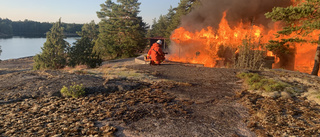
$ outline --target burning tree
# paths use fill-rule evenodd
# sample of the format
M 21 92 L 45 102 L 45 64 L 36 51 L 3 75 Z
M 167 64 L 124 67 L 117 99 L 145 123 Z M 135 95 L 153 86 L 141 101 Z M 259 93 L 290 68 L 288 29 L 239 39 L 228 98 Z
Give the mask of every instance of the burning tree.
M 314 65 L 311 75 L 318 75 L 319 68 L 320 54 L 320 44 L 317 40 L 318 35 L 319 37 L 320 31 L 320 0 L 296 0 L 296 4 L 285 8 L 279 7 L 274 8 L 272 12 L 269 12 L 265 14 L 267 18 L 271 18 L 274 21 L 282 21 L 286 23 L 286 26 L 282 30 L 277 32 L 276 39 L 270 41 L 270 44 L 266 47 L 273 51 L 277 54 L 281 54 L 284 52 L 288 51 L 288 49 L 292 48 L 292 45 L 296 46 L 298 45 L 293 43 L 299 43 L 303 42 L 305 49 L 309 48 L 311 46 L 315 44 L 313 43 L 318 43 L 318 47 L 315 56 L 314 61 Z M 306 53 L 304 57 L 308 55 Z

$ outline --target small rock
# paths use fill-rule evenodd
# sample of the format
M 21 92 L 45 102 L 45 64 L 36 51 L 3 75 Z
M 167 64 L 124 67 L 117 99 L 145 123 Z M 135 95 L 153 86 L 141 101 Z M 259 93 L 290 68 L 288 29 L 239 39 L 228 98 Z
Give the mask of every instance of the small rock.
M 24 122 L 22 120 L 18 120 L 18 122 L 16 123 L 22 124 Z
M 281 92 L 281 98 L 288 99 L 292 98 L 291 97 L 291 95 L 287 92 L 283 91 L 285 92 Z
M 57 134 L 53 136 L 51 137 L 62 137 L 62 134 Z
M 31 109 L 31 112 L 38 112 L 40 110 L 41 106 L 39 104 L 35 104 Z
M 48 125 L 47 123 L 47 127 L 53 127 L 55 125 L 53 123 L 49 123 Z

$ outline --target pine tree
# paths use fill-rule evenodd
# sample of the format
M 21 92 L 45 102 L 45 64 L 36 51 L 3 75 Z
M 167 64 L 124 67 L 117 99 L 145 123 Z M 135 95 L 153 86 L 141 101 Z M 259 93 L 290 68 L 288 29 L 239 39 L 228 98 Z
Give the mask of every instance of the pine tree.
M 82 37 L 86 36 L 87 37 L 92 41 L 96 40 L 98 37 L 99 32 L 98 27 L 95 23 L 96 22 L 92 21 L 88 24 L 84 24 L 83 27 L 82 27 L 80 32 L 77 32 L 78 35 Z
M 171 5 L 170 7 L 167 14 L 166 15 L 167 20 L 169 25 L 166 27 L 166 32 L 165 37 L 169 38 L 173 30 L 172 29 L 172 28 L 176 27 L 171 24 L 176 13 L 174 7 L 173 9 Z
M 78 35 L 81 36 L 81 39 L 79 39 L 74 43 L 75 45 L 69 48 L 68 47 L 68 52 L 69 60 L 68 64 L 73 67 L 77 65 L 88 65 L 86 66 L 92 68 L 96 67 L 97 64 L 101 66 L 102 60 L 98 54 L 93 51 L 93 48 L 95 44 L 95 40 L 97 39 L 98 34 L 98 30 L 97 26 L 93 20 L 92 22 L 88 24 L 84 24 L 81 32 L 78 32 Z
M 46 39 L 47 39 L 42 48 L 42 52 L 34 57 L 35 64 L 34 65 L 34 69 L 60 69 L 66 66 L 66 50 L 68 43 L 64 40 L 65 36 L 64 37 L 63 30 L 64 30 L 62 26 L 61 19 L 59 19 L 59 21 L 55 23 L 51 29 L 50 30 L 46 35 Z
M 177 8 L 169 10 L 169 14 L 168 12 L 167 16 L 170 20 L 169 24 L 170 24 L 167 29 L 167 37 L 169 38 L 172 32 L 176 29 L 181 25 L 181 17 L 190 13 L 194 6 L 198 5 L 200 1 L 198 0 L 180 0 L 180 2 Z M 175 10 L 175 13 L 173 13 L 173 10 Z
M 144 38 L 147 30 L 146 25 L 142 20 L 142 18 L 138 16 L 140 3 L 136 0 L 117 0 L 117 3 L 112 2 L 111 0 L 107 0 L 104 4 L 101 4 L 101 11 L 96 13 L 101 20 L 99 24 L 99 33 L 98 38 L 95 45 L 94 50 L 99 53 L 105 58 L 109 59 L 129 57 L 134 56 L 138 52 L 143 50 L 146 44 L 146 40 Z
M 153 37 L 162 36 L 160 37 L 170 38 L 172 32 L 176 29 L 181 25 L 181 17 L 189 13 L 190 13 L 194 6 L 198 5 L 200 1 L 198 0 L 180 0 L 178 7 L 174 8 L 173 9 L 171 5 L 170 7 L 167 14 L 165 15 L 160 15 L 159 19 L 154 19 L 153 22 L 152 28 L 149 30 L 148 35 L 148 36 Z
M 156 19 L 153 20 L 154 24 L 153 22 L 152 29 L 153 31 L 151 33 L 151 37 L 156 37 L 158 36 L 165 37 L 167 33 L 167 29 L 169 22 L 168 18 L 164 15 L 160 15 L 159 19 L 156 22 Z
M 167 14 L 165 15 L 160 15 L 159 19 L 157 21 L 156 17 L 154 20 L 153 18 L 153 23 L 152 28 L 151 28 L 149 33 L 150 33 L 149 37 L 155 37 L 159 36 L 169 38 L 171 34 L 171 30 L 168 29 L 172 27 L 175 26 L 171 24 L 172 20 L 176 13 L 175 14 L 175 9 L 170 6 L 170 7 Z
M 160 36 L 168 38 L 170 38 L 172 32 L 176 29 L 181 25 L 181 17 L 189 13 L 190 13 L 194 6 L 198 5 L 200 1 L 198 0 L 180 0 L 178 7 L 174 8 L 171 6 L 166 15 L 160 15 L 159 19 L 157 20 L 155 19 L 154 18 L 152 27 L 149 33 L 149 35 L 153 37 Z
M 286 25 L 282 30 L 277 32 L 277 37 L 284 35 L 289 35 L 293 33 L 299 34 L 294 37 L 278 40 L 271 40 L 267 48 L 270 50 L 280 54 L 284 52 L 288 52 L 288 48 L 290 45 L 290 43 L 303 42 L 315 42 L 313 41 L 306 41 L 304 38 L 314 31 L 320 29 L 320 0 L 306 0 L 295 6 L 284 7 L 275 7 L 272 12 L 269 12 L 265 14 L 267 18 L 271 18 L 274 21 L 283 21 Z M 320 54 L 320 42 L 318 41 L 318 46 L 315 58 L 314 68 L 311 74 L 314 75 L 318 75 L 319 68 Z

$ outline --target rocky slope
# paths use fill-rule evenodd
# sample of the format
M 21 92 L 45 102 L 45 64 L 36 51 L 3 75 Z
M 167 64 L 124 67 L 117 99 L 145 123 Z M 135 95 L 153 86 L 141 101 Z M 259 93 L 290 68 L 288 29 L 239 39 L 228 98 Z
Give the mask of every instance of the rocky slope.
M 310 93 L 315 96 L 318 89 L 319 78 L 296 72 L 278 70 L 250 72 L 285 81 L 300 89 L 295 96 L 281 96 L 273 97 L 260 95 L 260 92 L 252 91 L 243 86 L 243 80 L 239 79 L 236 75 L 244 70 L 195 67 L 167 63 L 160 66 L 136 65 L 132 59 L 104 62 L 102 67 L 95 69 L 87 69 L 79 67 L 60 70 L 32 71 L 32 57 L 18 60 L 8 60 L 0 62 L 0 136 L 7 136 L 122 136 L 253 136 L 320 136 L 320 110 L 316 96 L 310 97 Z M 74 84 L 83 84 L 86 92 L 85 96 L 78 98 L 62 97 L 59 90 L 64 86 L 76 85 Z

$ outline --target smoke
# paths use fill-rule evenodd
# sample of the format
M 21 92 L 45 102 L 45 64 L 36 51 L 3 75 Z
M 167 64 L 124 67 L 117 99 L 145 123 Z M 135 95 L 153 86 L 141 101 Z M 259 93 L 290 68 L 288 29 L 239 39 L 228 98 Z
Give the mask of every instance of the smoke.
M 235 25 L 241 21 L 245 23 L 253 21 L 254 25 L 264 25 L 267 29 L 270 22 L 271 24 L 271 20 L 266 18 L 264 14 L 271 11 L 273 7 L 285 7 L 291 5 L 291 0 L 200 0 L 201 5 L 193 10 L 187 15 L 183 17 L 181 22 L 181 26 L 189 30 L 190 31 L 199 30 L 210 26 L 214 28 L 217 28 L 222 18 L 224 10 L 228 12 L 226 17 L 231 27 Z

